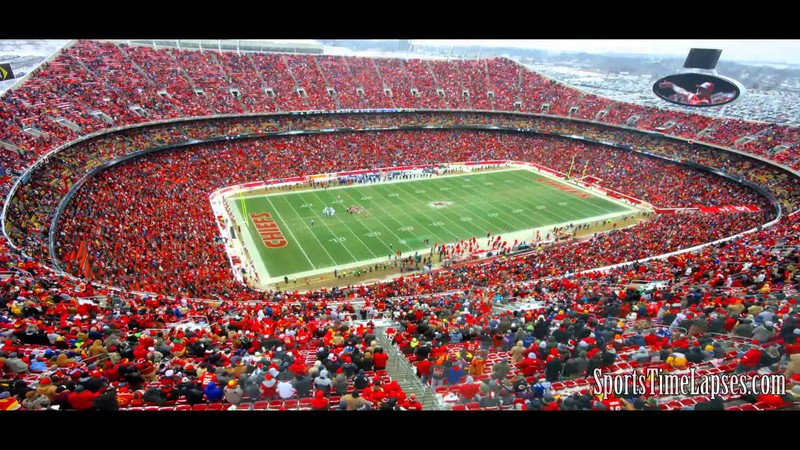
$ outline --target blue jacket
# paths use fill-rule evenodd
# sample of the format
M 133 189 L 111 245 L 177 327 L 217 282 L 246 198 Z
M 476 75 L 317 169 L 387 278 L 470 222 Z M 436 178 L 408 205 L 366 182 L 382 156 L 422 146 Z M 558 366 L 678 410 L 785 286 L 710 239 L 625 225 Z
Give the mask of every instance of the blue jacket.
M 218 387 L 215 382 L 210 382 L 204 390 L 204 393 L 208 401 L 213 402 L 221 401 L 224 394 L 222 390 Z
M 448 382 L 448 384 L 452 385 L 454 384 L 458 384 L 461 377 L 466 375 L 463 370 L 456 370 L 457 366 L 453 366 L 447 370 L 446 375 Z

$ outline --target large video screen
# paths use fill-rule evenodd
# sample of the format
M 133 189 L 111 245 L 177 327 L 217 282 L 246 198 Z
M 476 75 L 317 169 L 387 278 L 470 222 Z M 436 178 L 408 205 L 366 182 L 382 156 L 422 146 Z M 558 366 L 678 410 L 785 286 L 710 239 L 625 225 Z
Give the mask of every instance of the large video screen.
M 741 89 L 733 82 L 717 76 L 699 73 L 683 73 L 670 75 L 659 79 L 653 86 L 654 93 L 660 98 L 669 102 L 685 106 L 696 107 L 720 106 L 734 101 L 741 95 Z

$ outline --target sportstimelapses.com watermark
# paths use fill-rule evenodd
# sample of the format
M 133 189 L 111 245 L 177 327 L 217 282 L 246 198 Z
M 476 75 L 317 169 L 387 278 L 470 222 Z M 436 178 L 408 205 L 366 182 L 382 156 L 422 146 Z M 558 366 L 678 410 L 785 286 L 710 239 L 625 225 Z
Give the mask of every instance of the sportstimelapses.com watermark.
M 694 368 L 680 374 L 666 372 L 659 368 L 647 368 L 643 373 L 603 374 L 599 368 L 594 370 L 591 379 L 592 392 L 596 395 L 606 395 L 613 394 L 619 397 L 639 396 L 643 395 L 654 396 L 693 396 L 704 395 L 712 397 L 718 395 L 756 395 L 763 394 L 786 395 L 786 377 L 782 374 L 757 374 L 753 376 L 731 373 L 698 375 Z

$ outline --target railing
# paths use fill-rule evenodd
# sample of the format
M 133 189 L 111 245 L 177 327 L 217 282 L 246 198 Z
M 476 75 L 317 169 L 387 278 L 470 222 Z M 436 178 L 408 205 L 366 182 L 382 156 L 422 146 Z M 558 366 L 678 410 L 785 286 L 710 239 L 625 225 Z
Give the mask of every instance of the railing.
M 423 383 L 416 373 L 416 368 L 407 360 L 405 356 L 393 342 L 393 341 L 386 333 L 386 328 L 379 331 L 389 343 L 389 348 L 383 350 L 391 352 L 390 362 L 394 360 L 397 368 L 411 374 L 410 381 L 413 385 L 417 387 L 421 393 L 422 397 L 418 400 L 424 404 L 426 400 L 431 400 L 431 403 L 437 405 L 437 409 L 444 409 L 443 405 L 439 402 L 435 394 L 427 384 Z

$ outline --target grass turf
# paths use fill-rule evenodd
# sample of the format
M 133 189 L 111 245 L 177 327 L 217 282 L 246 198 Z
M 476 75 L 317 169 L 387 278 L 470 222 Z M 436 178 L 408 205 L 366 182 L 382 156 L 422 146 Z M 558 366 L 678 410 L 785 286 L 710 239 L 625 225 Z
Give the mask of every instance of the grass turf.
M 583 198 L 544 182 L 543 176 L 522 168 L 454 176 L 442 176 L 389 183 L 359 184 L 347 187 L 309 190 L 244 197 L 233 196 L 227 199 L 242 217 L 242 201 L 248 214 L 269 213 L 288 243 L 281 248 L 268 248 L 262 241 L 252 219 L 247 221 L 247 231 L 253 241 L 247 244 L 251 255 L 260 257 L 271 278 L 324 269 L 331 271 L 338 266 L 380 259 L 386 261 L 398 248 L 405 257 L 416 252 L 427 253 L 431 248 L 423 242 L 428 239 L 430 244 L 452 242 L 473 237 L 485 239 L 487 232 L 494 235 L 554 225 L 629 210 L 624 206 L 593 195 Z M 325 206 L 333 206 L 336 211 L 335 217 L 325 217 L 322 211 Z M 350 214 L 346 209 L 351 206 L 361 206 L 365 212 Z M 445 202 L 435 207 L 433 202 Z

